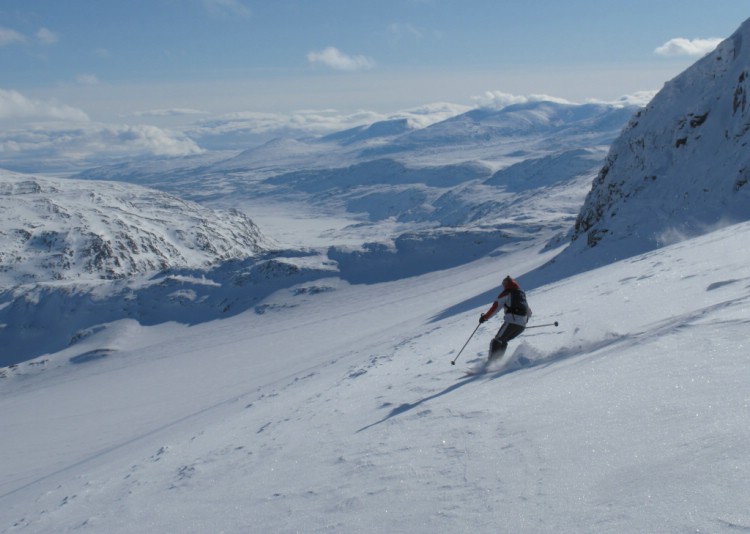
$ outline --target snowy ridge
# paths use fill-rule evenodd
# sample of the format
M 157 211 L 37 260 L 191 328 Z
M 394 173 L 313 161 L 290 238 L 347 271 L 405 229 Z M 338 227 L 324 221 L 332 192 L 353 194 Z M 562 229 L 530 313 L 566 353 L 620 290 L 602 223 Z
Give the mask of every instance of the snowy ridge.
M 248 217 L 237 211 L 218 212 L 164 193 L 126 184 L 46 178 L 0 171 L 0 218 L 4 224 L 0 236 L 0 287 L 8 288 L 20 284 L 54 280 L 111 279 L 181 267 L 205 267 L 229 260 L 252 256 L 268 249 L 269 242 Z
M 577 219 L 573 249 L 578 252 L 595 247 L 602 249 L 597 256 L 606 261 L 638 253 L 733 222 L 750 219 L 750 188 L 746 185 L 750 176 L 750 106 L 747 100 L 750 82 L 750 19 L 711 53 L 665 85 L 646 108 L 633 117 L 625 131 L 614 143 Z

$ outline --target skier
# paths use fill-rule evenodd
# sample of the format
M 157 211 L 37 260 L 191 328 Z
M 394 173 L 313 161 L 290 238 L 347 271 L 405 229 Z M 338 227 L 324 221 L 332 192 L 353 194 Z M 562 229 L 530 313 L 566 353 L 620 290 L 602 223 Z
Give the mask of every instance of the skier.
M 490 343 L 488 364 L 499 359 L 504 355 L 508 342 L 522 333 L 525 329 L 532 312 L 527 302 L 525 293 L 516 281 L 507 275 L 502 283 L 503 289 L 488 311 L 480 315 L 480 324 L 490 319 L 502 305 L 505 311 L 504 322 Z

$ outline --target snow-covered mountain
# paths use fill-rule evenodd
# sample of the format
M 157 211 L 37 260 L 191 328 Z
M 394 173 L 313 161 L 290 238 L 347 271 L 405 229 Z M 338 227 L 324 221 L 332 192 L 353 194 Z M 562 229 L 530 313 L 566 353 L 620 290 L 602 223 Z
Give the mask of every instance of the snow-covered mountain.
M 750 89 L 750 19 L 731 36 L 710 53 L 664 86 L 647 107 L 634 116 L 620 137 L 615 140 L 577 219 L 571 252 L 577 254 L 586 249 L 598 248 L 600 262 L 626 257 L 734 222 L 750 219 L 750 149 L 750 105 L 747 100 Z
M 176 268 L 206 267 L 230 260 L 253 256 L 265 251 L 270 243 L 247 216 L 236 210 L 219 212 L 165 193 L 128 184 L 49 178 L 0 171 L 0 218 L 2 225 L 0 236 L 0 287 L 7 288 L 21 284 L 54 280 L 112 279 Z

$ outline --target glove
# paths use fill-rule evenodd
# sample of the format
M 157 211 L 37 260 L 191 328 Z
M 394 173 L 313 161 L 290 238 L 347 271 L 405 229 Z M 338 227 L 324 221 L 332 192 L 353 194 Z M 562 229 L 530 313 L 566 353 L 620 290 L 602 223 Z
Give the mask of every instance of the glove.
M 487 321 L 487 317 L 486 319 L 485 314 L 481 314 L 479 319 L 479 323 L 481 324 Z

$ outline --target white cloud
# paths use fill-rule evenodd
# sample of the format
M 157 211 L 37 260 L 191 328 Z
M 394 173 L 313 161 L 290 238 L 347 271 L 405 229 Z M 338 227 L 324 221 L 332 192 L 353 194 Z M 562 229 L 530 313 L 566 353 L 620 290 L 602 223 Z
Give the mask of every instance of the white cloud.
M 149 125 L 109 125 L 89 123 L 74 128 L 66 127 L 39 127 L 20 130 L 0 130 L 0 162 L 10 162 L 16 165 L 20 163 L 32 161 L 42 165 L 49 161 L 63 161 L 69 164 L 79 161 L 101 161 L 107 158 L 129 156 L 185 156 L 203 152 L 196 143 L 183 134 Z
M 10 45 L 9 44 L 25 42 L 27 38 L 22 34 L 12 29 L 0 27 L 0 46 Z
M 449 103 L 433 103 L 398 112 L 388 117 L 389 119 L 406 118 L 411 126 L 415 128 L 423 128 L 469 111 L 473 108 L 469 106 Z
M 649 91 L 638 91 L 632 94 L 625 95 L 614 101 L 605 101 L 594 99 L 587 100 L 593 103 L 611 104 L 610 105 L 625 107 L 623 106 L 646 106 L 653 98 L 657 93 L 656 89 Z
M 340 51 L 334 47 L 328 47 L 320 51 L 315 51 L 307 53 L 307 58 L 310 64 L 320 64 L 337 70 L 354 71 L 368 69 L 374 67 L 375 62 L 371 59 L 361 55 L 355 56 L 348 55 Z
M 420 39 L 424 37 L 424 31 L 408 23 L 393 23 L 388 26 L 387 31 L 388 35 L 392 38 L 398 40 L 404 37 L 411 37 L 416 39 Z
M 499 110 L 511 105 L 522 104 L 530 102 L 536 102 L 547 101 L 561 103 L 571 103 L 564 99 L 541 94 L 534 94 L 526 96 L 509 94 L 501 91 L 487 91 L 482 95 L 472 97 L 478 107 L 482 108 Z
M 712 52 L 723 39 L 719 38 L 696 39 L 674 38 L 654 50 L 655 54 L 666 56 L 702 56 Z
M 206 114 L 209 112 L 187 108 L 170 108 L 168 109 L 158 109 L 134 112 L 133 115 L 139 117 L 168 117 L 192 115 L 199 115 Z
M 0 46 L 3 46 L 18 43 L 29 43 L 31 40 L 25 35 L 15 30 L 8 28 L 0 27 Z M 42 27 L 33 35 L 37 43 L 43 45 L 51 45 L 57 43 L 59 39 L 57 34 L 46 28 Z
M 416 26 L 410 23 L 397 22 L 387 25 L 384 36 L 390 45 L 395 46 L 404 43 L 414 43 L 425 39 L 438 40 L 442 38 L 442 32 L 434 29 Z
M 166 156 L 183 156 L 202 152 L 201 148 L 185 134 L 150 125 L 115 125 L 92 122 L 86 113 L 79 109 L 52 101 L 46 101 L 29 98 L 17 91 L 0 89 L 0 146 L 0 162 L 20 163 L 31 162 L 36 165 L 43 165 L 48 161 L 90 161 L 113 157 L 149 155 Z
M 41 28 L 35 33 L 36 37 L 41 44 L 48 45 L 54 44 L 58 42 L 59 38 L 57 34 L 53 32 L 46 28 Z
M 100 83 L 96 75 L 92 74 L 81 74 L 75 77 L 78 84 L 85 85 L 96 85 Z
M 16 91 L 0 89 L 0 119 L 49 120 L 89 121 L 89 118 L 85 112 L 79 109 L 69 106 L 60 104 L 54 101 L 46 101 L 31 99 Z
M 334 109 L 313 109 L 299 110 L 289 113 L 246 112 L 227 114 L 217 118 L 199 122 L 187 132 L 192 138 L 200 141 L 202 145 L 225 149 L 233 148 L 237 149 L 245 148 L 265 142 L 277 137 L 298 138 L 308 136 L 319 136 L 341 131 L 359 126 L 369 125 L 376 122 L 397 119 L 407 119 L 412 128 L 422 128 L 473 109 L 469 106 L 445 103 L 436 103 L 387 114 L 372 111 L 362 110 L 352 113 L 343 113 Z
M 382 120 L 383 115 L 372 112 L 361 112 L 353 114 L 341 114 L 334 110 L 302 110 L 290 113 L 248 112 L 239 112 L 226 114 L 217 118 L 199 122 L 190 132 L 196 137 L 209 136 L 220 136 L 244 134 L 277 136 L 292 132 L 298 135 L 315 135 L 328 133 L 352 127 L 358 125 Z
M 483 95 L 473 97 L 477 107 L 487 109 L 499 110 L 512 105 L 523 104 L 534 102 L 552 102 L 564 104 L 574 104 L 574 102 L 561 98 L 543 94 L 519 95 L 515 95 L 498 91 L 487 91 Z M 596 99 L 587 99 L 586 102 L 590 103 L 611 105 L 616 107 L 635 106 L 645 106 L 652 100 L 657 91 L 638 91 L 631 94 L 625 95 L 613 101 Z
M 201 0 L 206 9 L 212 14 L 220 16 L 237 16 L 247 18 L 252 15 L 251 9 L 245 5 L 241 0 Z
M 113 154 L 123 153 L 132 154 L 147 154 L 173 156 L 183 156 L 202 152 L 195 142 L 183 134 L 151 125 L 123 125 L 106 125 L 89 133 L 84 140 L 87 142 L 84 146 L 90 146 L 94 154 L 108 153 Z

